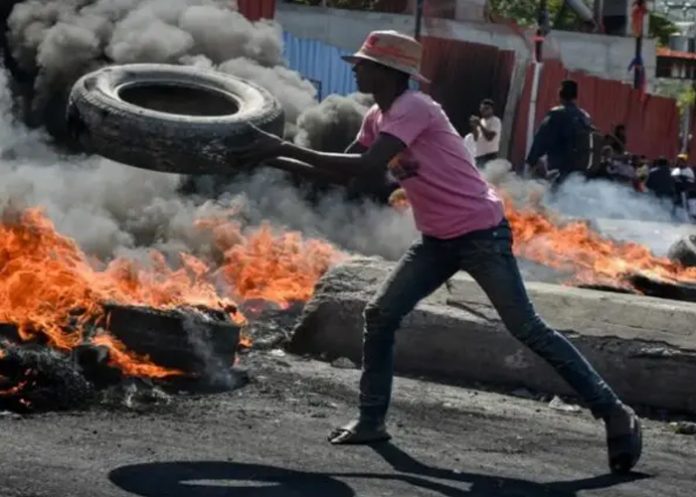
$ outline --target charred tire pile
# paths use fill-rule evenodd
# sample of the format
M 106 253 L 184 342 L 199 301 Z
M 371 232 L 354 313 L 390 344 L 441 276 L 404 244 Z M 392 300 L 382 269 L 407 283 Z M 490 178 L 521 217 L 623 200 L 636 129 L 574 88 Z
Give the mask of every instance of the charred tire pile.
M 128 165 L 164 172 L 187 174 L 209 174 L 233 172 L 238 163 L 236 155 L 253 147 L 257 134 L 251 125 L 276 135 L 282 135 L 284 124 L 283 112 L 277 100 L 265 90 L 251 83 L 223 74 L 189 67 L 158 64 L 134 64 L 104 68 L 84 76 L 75 83 L 70 95 L 67 113 L 67 125 L 73 137 L 88 151 Z
M 668 255 L 671 260 L 679 263 L 686 267 L 696 267 L 696 235 L 689 236 L 685 236 L 674 244 L 670 249 Z

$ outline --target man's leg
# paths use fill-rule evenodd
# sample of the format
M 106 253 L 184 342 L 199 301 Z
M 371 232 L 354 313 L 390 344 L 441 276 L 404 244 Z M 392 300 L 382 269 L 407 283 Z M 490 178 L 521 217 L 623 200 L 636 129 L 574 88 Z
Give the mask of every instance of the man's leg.
M 492 239 L 472 241 L 461 245 L 460 252 L 460 266 L 472 275 L 488 296 L 509 331 L 518 339 L 552 366 L 575 390 L 589 406 L 595 417 L 605 419 L 609 441 L 610 461 L 613 470 L 626 471 L 634 466 L 640 456 L 640 425 L 632 410 L 622 404 L 614 392 L 568 339 L 548 326 L 536 313 L 529 298 L 512 251 L 512 238 L 507 227 L 494 230 Z
M 330 433 L 329 440 L 333 443 L 363 443 L 388 438 L 384 425 L 386 414 L 389 406 L 392 388 L 395 333 L 404 317 L 414 308 L 419 301 L 429 295 L 448 280 L 458 269 L 455 254 L 438 241 L 425 241 L 414 244 L 402 258 L 394 270 L 371 301 L 367 305 L 364 313 L 365 323 L 363 342 L 363 368 L 360 384 L 360 415 L 359 419 Z

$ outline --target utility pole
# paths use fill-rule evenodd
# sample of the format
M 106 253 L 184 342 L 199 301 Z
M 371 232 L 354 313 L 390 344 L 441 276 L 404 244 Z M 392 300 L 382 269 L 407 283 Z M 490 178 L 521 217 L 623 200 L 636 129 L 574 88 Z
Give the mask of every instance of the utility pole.
M 634 89 L 643 90 L 645 87 L 645 69 L 642 57 L 642 51 L 644 31 L 645 19 L 648 14 L 648 9 L 646 0 L 635 0 L 632 7 L 631 18 L 632 32 L 636 39 L 635 48 L 635 56 L 631 64 L 634 74 Z
M 423 16 L 424 4 L 425 0 L 417 0 L 416 6 L 415 21 L 415 34 L 414 36 L 416 40 L 420 40 L 422 27 L 422 20 Z
M 547 0 L 540 0 L 537 15 L 537 29 L 533 39 L 534 43 L 534 50 L 532 68 L 533 72 L 531 93 L 530 96 L 530 107 L 527 119 L 527 131 L 525 153 L 525 157 L 529 152 L 532 145 L 535 131 L 536 115 L 536 110 L 539 92 L 540 79 L 543 67 L 543 45 L 545 37 L 550 31 L 550 23 Z M 525 175 L 529 172 L 525 170 Z

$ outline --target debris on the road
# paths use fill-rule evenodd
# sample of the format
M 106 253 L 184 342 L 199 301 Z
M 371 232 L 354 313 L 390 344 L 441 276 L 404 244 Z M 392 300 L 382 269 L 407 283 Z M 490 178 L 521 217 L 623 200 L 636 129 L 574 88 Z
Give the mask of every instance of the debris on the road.
M 674 430 L 675 433 L 685 435 L 696 435 L 696 423 L 692 422 L 681 421 L 679 422 L 674 422 L 670 423 L 670 427 Z
M 549 406 L 550 408 L 561 412 L 576 413 L 581 411 L 581 407 L 577 405 L 571 404 L 564 402 L 559 396 L 554 396 L 552 400 L 550 401 Z
M 345 357 L 340 357 L 331 362 L 331 366 L 335 368 L 342 369 L 357 369 L 358 367 L 354 362 L 349 359 Z

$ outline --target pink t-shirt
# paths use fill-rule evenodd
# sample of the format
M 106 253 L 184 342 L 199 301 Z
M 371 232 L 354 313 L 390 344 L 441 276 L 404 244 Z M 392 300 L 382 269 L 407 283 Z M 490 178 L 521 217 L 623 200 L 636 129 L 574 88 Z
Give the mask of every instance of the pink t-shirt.
M 370 147 L 381 133 L 387 133 L 401 140 L 408 147 L 389 163 L 389 171 L 404 189 L 411 205 L 417 227 L 423 234 L 441 239 L 451 239 L 473 231 L 487 229 L 498 225 L 504 217 L 503 203 L 473 164 L 473 160 L 461 137 L 453 127 L 441 106 L 424 93 L 413 91 L 408 91 L 396 99 L 387 113 L 382 113 L 378 106 L 374 105 L 365 116 L 358 140 L 363 146 Z

